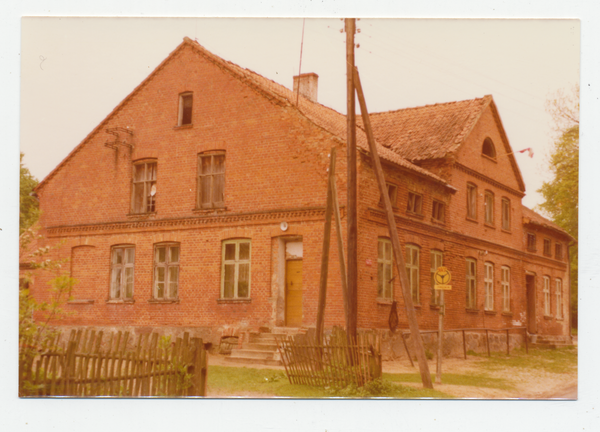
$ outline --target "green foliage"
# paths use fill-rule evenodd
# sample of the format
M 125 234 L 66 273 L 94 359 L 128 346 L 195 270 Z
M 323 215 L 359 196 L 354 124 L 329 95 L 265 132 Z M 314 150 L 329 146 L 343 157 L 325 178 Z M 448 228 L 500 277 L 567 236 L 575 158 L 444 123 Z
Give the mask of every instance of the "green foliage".
M 21 151 L 20 156 L 20 234 L 33 225 L 39 219 L 39 207 L 38 202 L 34 197 L 30 195 L 39 182 L 30 172 L 28 168 L 24 166 L 23 161 L 24 154 Z
M 547 101 L 547 111 L 552 115 L 555 125 L 556 136 L 553 149 L 549 163 L 549 168 L 553 176 L 551 181 L 543 183 L 542 187 L 538 190 L 546 201 L 538 206 L 549 215 L 552 221 L 558 225 L 576 239 L 578 239 L 578 211 L 579 189 L 579 87 L 575 86 L 570 93 L 560 91 L 552 98 Z M 571 311 L 576 318 L 577 312 L 578 286 L 578 247 L 576 243 L 569 247 L 571 291 Z
M 426 357 L 428 360 L 432 360 L 434 357 L 434 355 L 430 350 L 426 349 L 425 352 Z
M 522 348 L 512 351 L 510 357 L 499 353 L 494 353 L 487 361 L 482 363 L 482 368 L 490 370 L 504 370 L 508 368 L 530 369 L 549 373 L 570 374 L 577 370 L 577 362 L 578 356 L 576 347 L 564 347 L 555 349 L 529 349 L 529 354 L 526 354 Z

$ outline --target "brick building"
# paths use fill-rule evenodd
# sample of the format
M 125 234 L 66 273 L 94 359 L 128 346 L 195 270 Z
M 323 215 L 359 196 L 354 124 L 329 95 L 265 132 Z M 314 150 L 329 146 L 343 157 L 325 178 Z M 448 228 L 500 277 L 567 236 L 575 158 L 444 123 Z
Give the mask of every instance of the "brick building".
M 345 155 L 346 117 L 316 102 L 318 75 L 309 73 L 294 78 L 301 96 L 263 77 L 217 57 L 187 37 L 157 68 L 36 187 L 42 212 L 41 224 L 46 244 L 61 244 L 59 255 L 70 258 L 70 274 L 78 280 L 67 309 L 64 325 L 191 328 L 213 339 L 228 329 L 315 326 L 330 148 L 339 149 L 336 175 L 345 231 L 346 173 Z M 561 336 L 569 335 L 569 298 L 568 243 L 573 240 L 560 228 L 520 204 L 526 189 L 491 95 L 478 99 L 372 114 L 372 123 L 396 215 L 400 239 L 406 249 L 407 270 L 421 330 L 437 328 L 438 306 L 432 287 L 432 270 L 442 264 L 451 270 L 453 290 L 446 293 L 446 328 L 527 326 L 531 333 Z M 395 278 L 387 225 L 363 130 L 357 130 L 359 190 L 358 328 L 386 328 L 393 299 L 399 302 L 400 326 L 406 328 L 401 291 Z M 332 247 L 325 326 L 344 324 L 337 250 Z M 47 280 L 38 274 L 31 290 L 38 299 L 47 297 Z

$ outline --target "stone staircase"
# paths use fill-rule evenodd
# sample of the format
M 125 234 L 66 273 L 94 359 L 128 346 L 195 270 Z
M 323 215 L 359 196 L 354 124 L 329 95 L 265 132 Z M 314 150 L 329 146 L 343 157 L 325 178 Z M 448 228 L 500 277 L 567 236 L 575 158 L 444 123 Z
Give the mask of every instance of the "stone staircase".
M 574 346 L 572 339 L 568 336 L 561 336 L 539 335 L 529 334 L 530 342 L 530 347 L 534 348 L 545 349 L 556 349 L 562 347 Z
M 227 363 L 250 364 L 256 364 L 282 366 L 279 352 L 277 350 L 276 338 L 281 338 L 287 335 L 297 334 L 303 332 L 300 328 L 275 328 L 270 332 L 250 332 L 244 335 L 244 341 L 241 345 L 241 348 L 235 348 L 231 350 L 231 355 L 225 358 Z

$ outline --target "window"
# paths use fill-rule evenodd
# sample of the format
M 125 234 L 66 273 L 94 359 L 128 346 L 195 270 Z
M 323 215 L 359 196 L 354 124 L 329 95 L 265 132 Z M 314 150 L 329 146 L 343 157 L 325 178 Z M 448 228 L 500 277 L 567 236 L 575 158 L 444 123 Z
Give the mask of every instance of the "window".
M 486 261 L 485 266 L 485 274 L 484 278 L 485 294 L 485 302 L 484 309 L 490 311 L 494 310 L 494 283 L 493 279 L 494 275 L 494 268 L 492 263 Z
M 180 95 L 179 101 L 179 105 L 178 126 L 189 125 L 187 124 L 192 124 L 192 115 L 193 97 L 192 93 L 184 93 Z
M 380 238 L 378 241 L 378 290 L 377 297 L 383 299 L 393 299 L 393 289 L 392 276 L 393 260 L 392 245 L 390 239 Z
M 445 205 L 442 201 L 433 200 L 433 204 L 432 217 L 435 220 L 439 222 L 444 222 L 445 220 Z
M 563 312 L 562 291 L 562 280 L 560 279 L 556 279 L 555 284 L 556 282 L 556 288 L 555 286 L 556 292 L 556 318 L 558 319 L 562 319 L 563 317 Z
M 467 258 L 466 261 L 466 309 L 476 309 L 476 297 L 477 275 L 477 261 L 471 258 Z
M 544 247 L 543 251 L 545 256 L 550 256 L 552 255 L 551 250 L 551 240 L 546 238 L 544 238 Z
M 563 258 L 562 253 L 562 244 L 558 243 L 556 243 L 555 246 L 555 259 L 560 260 L 564 259 Z
M 443 266 L 443 252 L 438 250 L 431 250 L 430 256 L 431 266 L 430 264 L 431 282 L 432 295 L 431 298 L 431 303 L 437 305 L 441 305 L 441 291 L 434 289 L 435 282 L 434 279 L 434 275 L 439 267 Z
M 419 247 L 415 245 L 406 245 L 406 259 L 405 257 L 407 275 L 411 291 L 412 299 L 415 305 L 420 303 L 419 286 Z
M 510 202 L 507 198 L 503 198 L 502 201 L 502 229 L 509 231 L 510 229 Z
M 408 193 L 408 198 L 407 211 L 413 213 L 418 214 L 422 214 L 422 196 L 418 194 L 411 192 Z
M 230 240 L 223 242 L 222 257 L 221 294 L 221 298 L 227 299 L 250 298 L 250 272 L 251 244 L 250 240 L 244 239 L 238 240 Z
M 134 275 L 134 263 L 135 251 L 134 247 L 118 246 L 120 247 L 113 247 L 111 251 L 111 274 L 110 299 L 131 300 L 133 297 Z
M 494 159 L 496 158 L 496 154 L 495 147 L 491 139 L 487 137 L 484 141 L 482 148 L 482 154 Z
M 477 219 L 477 187 L 473 184 L 468 183 L 467 186 L 467 217 L 473 219 Z
M 544 315 L 546 316 L 550 316 L 551 314 L 551 309 L 550 288 L 550 277 L 544 275 L 543 279 L 544 309 Z
M 396 208 L 397 194 L 397 186 L 389 183 L 386 183 L 388 195 L 390 199 L 391 205 Z M 383 197 L 380 197 L 379 205 L 384 206 Z
M 155 246 L 154 261 L 154 277 L 153 298 L 157 300 L 178 300 L 179 265 L 180 257 L 180 249 L 178 244 L 161 244 Z
M 156 185 L 157 181 L 157 161 L 146 161 L 134 164 L 132 203 L 132 213 L 148 213 L 156 211 L 156 197 L 157 189 Z
M 502 276 L 501 283 L 502 287 L 503 303 L 503 311 L 510 312 L 510 268 L 506 266 L 501 267 Z
M 527 233 L 527 247 L 528 251 L 536 252 L 536 235 L 533 233 Z
M 198 161 L 197 204 L 198 208 L 217 208 L 224 207 L 225 166 L 225 152 L 212 152 L 198 155 Z
M 494 195 L 491 191 L 486 191 L 485 194 L 485 203 L 484 201 L 485 209 L 485 223 L 492 225 L 494 224 Z

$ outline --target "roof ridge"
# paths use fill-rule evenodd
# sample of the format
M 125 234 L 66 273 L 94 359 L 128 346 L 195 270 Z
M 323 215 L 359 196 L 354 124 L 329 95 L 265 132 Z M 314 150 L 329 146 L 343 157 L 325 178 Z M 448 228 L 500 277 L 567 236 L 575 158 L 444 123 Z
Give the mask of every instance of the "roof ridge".
M 393 110 L 384 111 L 369 113 L 371 115 L 378 115 L 383 114 L 394 113 L 402 111 L 416 110 L 420 109 L 429 108 L 445 105 L 459 104 L 469 102 L 479 101 L 483 101 L 488 98 L 492 98 L 492 95 L 485 95 L 479 98 L 468 99 L 457 101 L 443 102 L 439 103 L 422 105 L 397 109 Z

